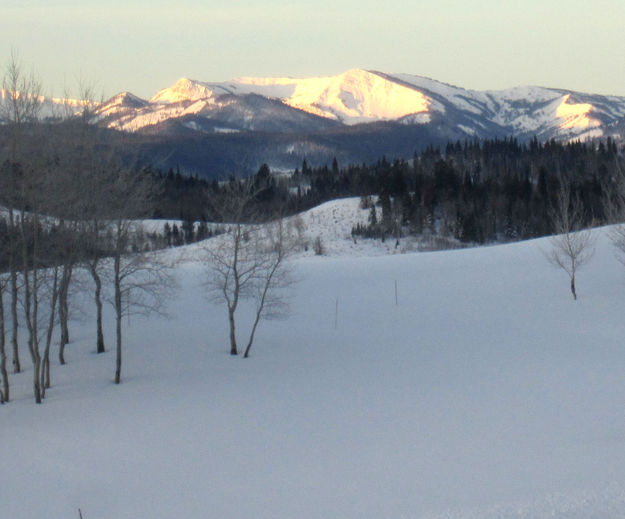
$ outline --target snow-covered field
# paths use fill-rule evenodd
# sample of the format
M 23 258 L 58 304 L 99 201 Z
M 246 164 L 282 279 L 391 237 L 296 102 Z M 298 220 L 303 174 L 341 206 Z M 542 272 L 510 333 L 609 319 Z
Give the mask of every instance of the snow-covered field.
M 293 261 L 296 277 L 288 320 L 262 322 L 250 359 L 229 357 L 225 310 L 207 301 L 202 291 L 203 267 L 193 260 L 176 267 L 182 290 L 171 300 L 171 318 L 132 319 L 127 325 L 122 385 L 113 385 L 114 354 L 95 355 L 91 320 L 75 321 L 65 367 L 53 366 L 53 386 L 41 407 L 34 404 L 30 386 L 31 370 L 12 378 L 13 402 L 0 408 L 0 519 L 77 519 L 79 507 L 85 519 L 258 519 L 327 518 L 504 519 L 608 519 L 625 518 L 625 269 L 618 263 L 604 234 L 599 239 L 595 258 L 578 276 L 578 302 L 569 297 L 567 276 L 549 265 L 539 249 L 549 247 L 546 239 L 496 247 L 437 252 L 373 255 L 375 246 L 354 244 L 341 233 L 324 235 L 325 223 L 339 218 L 351 203 L 335 202 L 308 215 L 310 237 L 321 233 L 329 255 L 302 254 Z M 105 331 L 109 349 L 115 337 L 110 313 Z M 190 257 L 197 257 L 197 245 L 187 248 Z

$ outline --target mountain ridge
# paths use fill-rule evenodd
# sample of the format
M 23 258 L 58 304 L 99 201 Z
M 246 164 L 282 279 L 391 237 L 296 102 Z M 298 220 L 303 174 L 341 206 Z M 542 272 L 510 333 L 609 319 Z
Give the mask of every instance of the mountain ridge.
M 502 134 L 524 137 L 536 136 L 540 139 L 558 138 L 563 139 L 600 137 L 609 135 L 609 126 L 625 118 L 625 97 L 584 93 L 565 89 L 533 86 L 519 86 L 508 89 L 478 91 L 455 86 L 420 76 L 405 74 L 391 74 L 375 70 L 352 69 L 335 76 L 304 78 L 276 77 L 241 77 L 220 83 L 181 78 L 169 87 L 162 89 L 136 109 L 134 114 L 125 113 L 116 118 L 117 105 L 108 101 L 98 110 L 110 127 L 116 123 L 124 130 L 138 131 L 166 120 L 192 116 L 211 119 L 214 111 L 222 109 L 226 101 L 231 104 L 250 94 L 280 101 L 285 106 L 345 125 L 387 121 L 426 125 L 431 123 L 435 114 L 446 117 L 451 125 L 456 124 L 467 137 L 489 138 Z M 230 131 L 254 130 L 244 122 L 257 115 L 248 107 Z M 316 131 L 320 127 L 312 122 L 309 131 Z
M 443 146 L 449 141 L 505 138 L 571 141 L 610 137 L 621 141 L 625 136 L 625 96 L 609 96 L 536 86 L 520 86 L 507 89 L 476 91 L 411 74 L 391 74 L 377 70 L 351 69 L 339 75 L 307 78 L 279 77 L 241 77 L 221 82 L 209 82 L 183 78 L 158 91 L 149 99 L 142 99 L 129 92 L 121 92 L 96 107 L 91 122 L 101 127 L 135 134 L 141 161 L 162 168 L 177 168 L 187 173 L 211 178 L 254 173 L 265 162 L 274 170 L 291 171 L 306 159 L 311 166 L 329 164 L 335 158 L 344 164 L 376 161 L 381 157 L 406 158 L 428 146 Z M 64 103 L 47 98 L 41 116 L 50 117 L 67 112 L 67 105 L 81 107 L 82 102 Z

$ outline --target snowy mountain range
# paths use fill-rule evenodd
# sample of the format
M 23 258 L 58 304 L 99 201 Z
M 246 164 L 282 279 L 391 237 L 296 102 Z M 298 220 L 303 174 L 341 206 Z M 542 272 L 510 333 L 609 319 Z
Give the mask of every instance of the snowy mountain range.
M 265 162 L 275 171 L 293 171 L 305 158 L 310 165 L 323 166 L 336 158 L 341 165 L 376 161 L 382 158 L 409 158 L 429 145 L 440 146 L 459 140 L 515 137 L 522 141 L 533 138 L 565 140 L 612 137 L 618 139 L 625 138 L 625 97 L 596 95 L 568 90 L 528 86 L 496 91 L 472 91 L 419 76 L 353 69 L 336 76 L 300 79 L 243 77 L 224 82 L 205 82 L 182 78 L 170 87 L 160 90 L 150 99 L 142 99 L 129 92 L 120 93 L 98 106 L 92 121 L 102 127 L 129 132 L 127 144 L 140 162 L 165 170 L 171 168 L 210 178 L 254 173 Z M 64 114 L 73 106 L 80 110 L 81 102 L 46 98 L 42 112 L 44 116 Z
M 567 90 L 529 86 L 497 91 L 478 91 L 468 90 L 418 76 L 353 69 L 337 76 L 308 78 L 265 78 L 243 77 L 219 84 L 182 78 L 173 85 L 158 92 L 149 100 L 143 100 L 126 91 L 107 101 L 98 111 L 98 121 L 110 127 L 131 131 L 184 134 L 189 132 L 214 133 L 252 131 L 292 133 L 322 131 L 339 127 L 384 121 L 427 127 L 448 127 L 450 136 L 487 138 L 507 136 L 569 139 L 610 136 L 614 128 L 625 116 L 625 97 L 594 95 Z

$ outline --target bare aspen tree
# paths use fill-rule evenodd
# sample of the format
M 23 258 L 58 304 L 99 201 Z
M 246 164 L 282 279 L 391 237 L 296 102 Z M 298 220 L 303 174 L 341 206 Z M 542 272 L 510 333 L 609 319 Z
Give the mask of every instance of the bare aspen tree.
M 101 270 L 103 257 L 107 253 L 103 250 L 104 224 L 95 215 L 87 222 L 86 233 L 87 240 L 88 240 L 85 263 L 94 283 L 94 299 L 96 306 L 96 352 L 99 354 L 105 352 L 105 344 L 103 330 L 103 317 L 102 278 Z
M 249 281 L 254 274 L 253 258 L 249 258 L 250 250 L 244 246 L 249 236 L 249 229 L 244 229 L 243 221 L 247 210 L 254 197 L 250 194 L 251 182 L 246 182 L 241 184 L 232 180 L 225 188 L 218 202 L 219 206 L 216 210 L 222 219 L 226 218 L 230 221 L 229 232 L 220 238 L 217 246 L 208 246 L 206 259 L 209 275 L 207 284 L 214 300 L 226 303 L 229 325 L 230 355 L 238 355 L 235 314 L 241 297 L 248 288 Z
M 40 404 L 45 394 L 45 384 L 49 385 L 49 371 L 44 370 L 46 359 L 40 348 L 46 326 L 46 311 L 51 314 L 47 327 L 50 335 L 54 326 L 54 315 L 58 297 L 58 255 L 56 247 L 52 245 L 51 230 L 54 226 L 53 220 L 42 215 L 53 211 L 58 187 L 55 181 L 56 174 L 54 162 L 47 160 L 43 150 L 43 157 L 40 163 L 31 164 L 23 173 L 23 195 L 25 204 L 29 209 L 29 213 L 21 209 L 19 217 L 19 227 L 22 250 L 23 309 L 28 335 L 28 345 L 33 365 L 33 381 L 35 401 Z M 49 342 L 45 353 L 49 355 Z M 52 276 L 54 281 L 50 282 Z
M 78 101 L 71 101 L 71 95 L 66 91 L 61 123 L 56 130 L 61 136 L 62 141 L 60 146 L 62 161 L 59 182 L 64 188 L 62 196 L 63 202 L 56 211 L 60 219 L 60 225 L 63 238 L 59 252 L 62 260 L 62 266 L 59 286 L 58 309 L 60 330 L 59 359 L 60 364 L 65 364 L 65 347 L 69 342 L 69 296 L 73 273 L 78 262 L 88 256 L 87 248 L 96 249 L 86 242 L 90 239 L 89 229 L 94 215 L 99 209 L 98 198 L 105 187 L 101 178 L 101 170 L 109 164 L 106 157 L 98 150 L 98 130 L 90 125 L 92 114 L 97 104 L 94 100 L 94 89 L 80 81 L 78 87 Z M 99 335 L 101 335 L 101 320 L 99 324 Z M 102 345 L 98 344 L 98 352 L 103 346 L 103 340 Z M 97 317 L 101 319 L 101 309 Z
M 116 236 L 115 240 L 121 248 L 114 249 L 112 264 L 113 292 L 113 306 L 115 311 L 116 325 L 116 364 L 114 382 L 119 385 L 121 378 L 122 356 L 122 322 L 124 315 L 147 315 L 151 313 L 156 313 L 165 316 L 165 303 L 175 286 L 175 282 L 171 271 L 172 265 L 156 254 L 149 254 L 145 252 L 128 252 L 121 242 L 127 239 L 121 235 L 129 230 L 121 230 L 118 222 L 114 231 Z
M 94 283 L 94 291 L 93 296 L 96 307 L 96 350 L 98 354 L 105 352 L 105 346 L 103 330 L 103 259 L 110 253 L 106 238 L 109 210 L 107 198 L 100 195 L 108 190 L 107 184 L 110 174 L 111 166 L 115 171 L 116 163 L 113 157 L 113 150 L 103 150 L 97 146 L 97 135 L 93 131 L 83 138 L 85 152 L 82 156 L 81 179 L 81 186 L 80 191 L 82 195 L 81 217 L 84 225 L 83 234 L 85 241 L 83 249 L 84 255 L 84 261 Z M 94 101 L 90 89 L 85 89 L 81 98 L 90 102 L 85 103 L 81 116 L 83 125 L 88 123 L 99 104 Z
M 255 332 L 261 317 L 274 314 L 284 301 L 279 296 L 279 289 L 289 285 L 285 260 L 292 247 L 293 239 L 287 238 L 284 226 L 281 221 L 277 223 L 242 223 L 247 218 L 251 218 L 249 209 L 257 193 L 253 188 L 251 181 L 241 183 L 232 182 L 227 186 L 221 202 L 223 206 L 222 213 L 228 215 L 232 222 L 227 233 L 206 243 L 207 288 L 213 300 L 225 304 L 227 310 L 230 342 L 230 354 L 234 356 L 239 354 L 236 329 L 236 314 L 240 303 L 243 299 L 255 301 L 255 312 L 251 330 L 244 352 L 244 357 L 248 357 L 254 338 Z
M 244 358 L 248 357 L 254 340 L 256 329 L 261 318 L 277 318 L 285 314 L 287 309 L 284 290 L 292 284 L 293 280 L 287 261 L 288 257 L 294 249 L 294 239 L 287 233 L 282 220 L 276 222 L 263 224 L 260 231 L 256 237 L 257 242 L 255 247 L 258 256 L 256 273 L 252 283 L 252 296 L 255 306 L 255 314 L 247 345 L 244 352 Z
M 106 145 L 99 129 L 90 123 L 101 102 L 95 101 L 94 88 L 81 82 L 78 86 L 80 103 L 78 107 L 74 103 L 66 102 L 63 128 L 67 136 L 68 143 L 64 147 L 67 151 L 64 170 L 69 180 L 71 198 L 65 206 L 70 210 L 66 217 L 71 223 L 72 239 L 67 242 L 61 287 L 59 309 L 61 328 L 61 340 L 59 352 L 60 362 L 64 362 L 64 347 L 69 341 L 68 319 L 69 309 L 68 301 L 69 287 L 74 266 L 80 261 L 90 274 L 94 283 L 94 298 L 96 305 L 96 353 L 103 353 L 105 349 L 102 321 L 102 258 L 108 254 L 104 238 L 106 229 L 105 218 L 110 215 L 107 197 L 102 195 L 108 191 L 108 183 L 112 179 L 110 171 L 115 171 L 119 165 L 114 157 L 115 151 Z M 66 93 L 66 100 L 71 96 Z
M 39 327 L 39 293 L 42 281 L 39 259 L 40 224 L 37 217 L 31 224 L 22 211 L 20 218 L 20 228 L 23 254 L 22 269 L 25 319 L 28 332 L 28 345 L 33 367 L 33 387 L 36 403 L 41 403 L 42 396 L 40 382 L 40 373 L 41 363 Z M 28 234 L 32 229 L 32 237 Z M 30 242 L 31 247 L 27 246 Z
M 553 227 L 556 234 L 550 238 L 551 250 L 546 253 L 547 259 L 555 266 L 562 269 L 568 274 L 570 282 L 570 288 L 573 298 L 577 300 L 576 283 L 576 276 L 579 269 L 591 260 L 595 249 L 595 238 L 591 229 L 581 229 L 584 221 L 582 204 L 578 197 L 572 197 L 569 186 L 563 184 L 558 194 L 555 208 L 552 214 Z
M 134 218 L 147 216 L 154 187 L 153 178 L 148 178 L 140 173 L 122 168 L 109 172 L 112 176 L 107 204 L 110 215 L 107 233 L 110 237 L 109 249 L 110 253 L 109 266 L 113 287 L 112 304 L 115 311 L 116 329 L 116 364 L 114 382 L 118 385 L 121 381 L 122 353 L 122 322 L 124 314 L 148 314 L 154 312 L 164 315 L 164 309 L 167 296 L 175 286 L 175 281 L 172 275 L 172 265 L 157 255 L 145 253 L 141 245 L 134 247 L 133 240 L 140 232 L 140 224 Z
M 53 280 L 50 288 L 49 305 L 49 313 L 48 324 L 46 334 L 46 340 L 43 352 L 41 375 L 41 380 L 40 384 L 41 388 L 42 398 L 45 398 L 46 389 L 51 388 L 50 363 L 50 351 L 55 320 L 57 303 L 59 295 L 58 285 L 59 273 L 59 268 L 56 264 L 52 269 L 52 276 Z
M 209 270 L 209 277 L 208 286 L 216 301 L 223 301 L 226 305 L 228 317 L 231 355 L 238 355 L 235 314 L 241 298 L 246 296 L 251 287 L 251 281 L 255 274 L 255 260 L 250 249 L 245 246 L 245 240 L 249 239 L 249 229 L 244 231 L 243 224 L 238 223 L 233 225 L 228 234 L 222 238 L 217 246 L 211 247 L 209 242 L 207 253 L 207 263 Z
M 25 135 L 32 123 L 37 121 L 40 112 L 42 89 L 40 80 L 32 73 L 28 74 L 24 72 L 23 67 L 16 52 L 12 52 L 2 81 L 2 101 L 0 105 L 0 114 L 9 128 L 8 167 L 2 180 L 3 192 L 9 196 L 8 202 L 10 238 L 8 249 L 9 253 L 10 286 L 11 294 L 11 316 L 12 326 L 11 338 L 14 372 L 18 374 L 21 370 L 21 364 L 19 352 L 18 333 L 19 328 L 18 311 L 19 290 L 18 279 L 21 259 L 18 244 L 16 238 L 19 224 L 16 212 L 16 207 L 19 203 L 19 178 L 24 160 L 28 155 L 24 145 Z
M 40 369 L 41 363 L 39 326 L 41 289 L 43 281 L 41 249 L 42 220 L 40 215 L 45 204 L 44 199 L 47 194 L 45 183 L 53 163 L 46 156 L 46 142 L 41 131 L 42 127 L 37 118 L 41 102 L 41 86 L 34 76 L 24 76 L 16 59 L 13 55 L 4 80 L 4 115 L 8 122 L 10 138 L 10 150 L 9 189 L 11 196 L 9 203 L 9 223 L 14 239 L 9 248 L 12 252 L 11 265 L 14 364 L 16 372 L 21 368 L 17 343 L 17 274 L 21 275 L 23 296 L 24 318 L 28 334 L 28 346 L 33 365 L 33 389 L 36 402 L 41 403 Z M 19 242 L 14 238 L 19 235 Z

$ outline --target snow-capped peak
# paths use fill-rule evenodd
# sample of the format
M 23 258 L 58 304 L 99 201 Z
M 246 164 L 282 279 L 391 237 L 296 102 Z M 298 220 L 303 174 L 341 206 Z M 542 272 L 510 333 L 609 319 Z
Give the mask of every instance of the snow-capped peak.
M 150 99 L 150 103 L 156 103 L 163 104 L 174 103 L 184 101 L 195 101 L 212 97 L 214 94 L 213 90 L 204 83 L 186 78 L 180 78 L 173 86 L 159 91 L 155 96 Z
M 347 124 L 396 119 L 412 114 L 426 112 L 430 103 L 429 98 L 415 88 L 387 78 L 378 73 L 360 69 L 351 69 L 340 75 L 299 79 L 291 78 L 262 78 L 244 77 L 235 79 L 231 83 L 240 91 L 254 91 L 260 94 L 280 98 L 287 105 L 321 116 L 339 120 Z
M 112 98 L 107 102 L 105 106 L 110 107 L 117 107 L 140 108 L 146 106 L 148 102 L 131 93 L 127 91 L 125 91 L 118 94 Z
M 418 90 L 387 79 L 377 74 L 364 70 L 354 69 L 334 77 L 303 81 L 298 84 L 293 96 L 286 101 L 289 105 L 328 117 L 333 117 L 349 124 L 368 121 L 396 119 L 411 114 L 426 112 L 430 103 L 429 99 Z

